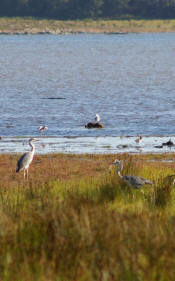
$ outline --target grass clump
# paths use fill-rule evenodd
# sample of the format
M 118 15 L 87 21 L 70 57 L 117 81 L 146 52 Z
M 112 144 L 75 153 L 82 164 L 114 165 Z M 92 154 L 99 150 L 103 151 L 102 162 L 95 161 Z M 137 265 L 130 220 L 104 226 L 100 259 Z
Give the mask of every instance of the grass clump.
M 16 281 L 31 280 L 43 281 L 48 280 L 77 280 L 81 281 L 88 280 L 124 280 L 129 281 L 152 280 L 174 280 L 175 272 L 175 194 L 172 179 L 169 175 L 174 174 L 174 162 L 160 162 L 160 156 L 156 162 L 150 161 L 155 156 L 151 155 L 130 156 L 126 154 L 116 156 L 112 155 L 54 155 L 36 156 L 31 166 L 29 182 L 23 181 L 23 174 L 15 175 L 16 155 L 0 155 L 1 168 L 0 175 L 0 280 L 12 280 Z M 153 186 L 145 186 L 142 190 L 132 190 L 120 181 L 113 169 L 108 170 L 110 163 L 116 158 L 123 159 L 125 164 L 123 174 L 127 173 L 146 177 L 155 182 Z M 98 165 L 101 169 L 94 169 Z

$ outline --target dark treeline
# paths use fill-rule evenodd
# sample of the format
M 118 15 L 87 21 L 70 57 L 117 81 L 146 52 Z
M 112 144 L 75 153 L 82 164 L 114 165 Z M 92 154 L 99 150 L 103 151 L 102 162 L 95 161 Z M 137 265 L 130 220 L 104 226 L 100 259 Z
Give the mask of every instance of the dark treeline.
M 0 0 L 0 16 L 29 16 L 47 18 L 52 18 L 65 20 L 70 19 L 98 18 L 115 18 L 120 17 L 124 15 L 128 15 L 136 17 L 149 18 L 175 18 L 175 0 Z

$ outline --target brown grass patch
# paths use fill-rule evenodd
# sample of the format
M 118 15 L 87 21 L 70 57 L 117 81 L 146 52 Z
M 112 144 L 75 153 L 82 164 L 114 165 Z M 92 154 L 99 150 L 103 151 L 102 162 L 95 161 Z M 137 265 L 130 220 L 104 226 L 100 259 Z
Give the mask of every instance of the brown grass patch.
M 83 155 L 69 154 L 59 154 L 39 155 L 35 155 L 32 163 L 29 169 L 29 182 L 35 182 L 39 184 L 45 183 L 51 180 L 57 180 L 64 181 L 76 179 L 80 180 L 82 178 L 87 176 L 92 178 L 95 177 L 100 177 L 107 172 L 111 164 L 116 158 L 124 160 L 124 173 L 128 173 L 138 175 L 139 171 L 143 165 L 145 169 L 151 169 L 159 171 L 164 167 L 170 168 L 174 168 L 174 162 L 161 162 L 161 160 L 175 159 L 175 154 L 166 154 L 156 155 L 152 154 L 138 155 L 131 155 L 127 154 L 120 154 L 93 155 L 87 154 Z M 16 164 L 21 155 L 1 154 L 0 157 L 0 186 L 15 186 L 24 182 L 23 177 L 23 172 L 16 174 Z M 175 174 L 175 168 L 174 171 Z

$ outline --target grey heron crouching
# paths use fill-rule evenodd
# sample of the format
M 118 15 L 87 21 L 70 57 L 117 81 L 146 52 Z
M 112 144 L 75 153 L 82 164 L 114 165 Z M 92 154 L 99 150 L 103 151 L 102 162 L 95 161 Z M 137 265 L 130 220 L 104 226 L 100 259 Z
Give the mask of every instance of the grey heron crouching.
M 120 172 L 121 172 L 123 168 L 123 164 L 121 160 L 116 159 L 112 164 L 117 166 L 117 173 L 119 177 L 120 177 L 122 181 L 126 182 L 130 187 L 138 189 L 142 187 L 143 185 L 147 184 L 152 185 L 153 183 L 152 181 L 142 178 L 143 177 L 128 175 L 122 176 Z
M 34 138 L 30 138 L 29 140 L 29 144 L 31 148 L 31 151 L 24 153 L 20 158 L 17 163 L 17 167 L 16 172 L 24 171 L 24 178 L 25 180 L 26 171 L 27 173 L 27 180 L 28 178 L 28 170 L 31 163 L 32 162 L 35 151 L 35 145 L 32 143 L 38 140 Z

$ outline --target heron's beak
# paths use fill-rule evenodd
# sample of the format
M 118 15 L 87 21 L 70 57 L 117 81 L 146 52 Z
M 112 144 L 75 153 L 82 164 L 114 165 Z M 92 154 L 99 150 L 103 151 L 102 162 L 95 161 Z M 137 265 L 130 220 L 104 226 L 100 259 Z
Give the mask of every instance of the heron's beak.
M 35 138 L 31 141 L 35 142 L 39 141 L 39 139 L 35 139 Z
M 112 162 L 112 165 L 120 166 L 120 163 L 114 162 Z

